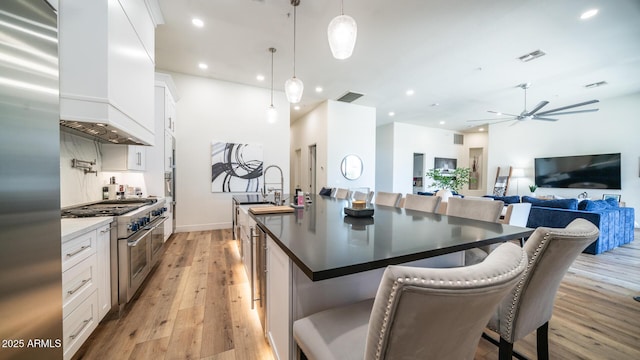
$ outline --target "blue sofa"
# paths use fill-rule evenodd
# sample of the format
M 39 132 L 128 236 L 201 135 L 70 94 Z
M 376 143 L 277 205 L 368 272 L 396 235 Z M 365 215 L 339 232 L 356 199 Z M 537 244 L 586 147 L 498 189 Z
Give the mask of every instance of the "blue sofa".
M 530 202 L 532 206 L 528 220 L 527 227 L 534 228 L 542 226 L 559 228 L 565 227 L 576 218 L 583 218 L 595 224 L 600 229 L 600 237 L 593 243 L 583 252 L 591 254 L 599 254 L 630 242 L 634 240 L 634 221 L 635 217 L 633 208 L 619 207 L 617 202 L 613 201 L 598 200 L 594 201 L 590 200 L 565 199 L 553 200 L 545 200 L 524 196 L 521 202 Z

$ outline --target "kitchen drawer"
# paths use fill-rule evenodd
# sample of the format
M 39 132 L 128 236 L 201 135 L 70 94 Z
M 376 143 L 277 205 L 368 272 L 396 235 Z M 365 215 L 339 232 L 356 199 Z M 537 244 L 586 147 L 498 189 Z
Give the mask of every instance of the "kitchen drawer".
M 83 260 L 96 253 L 97 239 L 97 230 L 93 230 L 68 241 L 62 244 L 62 270 L 63 272 L 69 269 Z
M 97 255 L 94 254 L 62 273 L 62 282 L 63 318 L 70 314 L 75 308 L 92 294 L 97 288 L 98 281 L 97 262 Z
M 98 296 L 97 291 L 95 291 L 83 302 L 67 316 L 63 318 L 63 338 L 64 360 L 71 359 L 72 357 L 95 329 L 98 323 Z

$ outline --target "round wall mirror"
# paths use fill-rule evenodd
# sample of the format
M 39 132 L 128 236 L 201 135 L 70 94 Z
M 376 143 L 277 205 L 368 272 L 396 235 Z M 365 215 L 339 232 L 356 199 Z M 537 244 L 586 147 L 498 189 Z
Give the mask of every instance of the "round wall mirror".
M 357 179 L 361 176 L 363 169 L 363 164 L 361 159 L 356 155 L 348 155 L 343 158 L 341 165 L 341 170 L 342 174 L 346 179 L 353 180 Z

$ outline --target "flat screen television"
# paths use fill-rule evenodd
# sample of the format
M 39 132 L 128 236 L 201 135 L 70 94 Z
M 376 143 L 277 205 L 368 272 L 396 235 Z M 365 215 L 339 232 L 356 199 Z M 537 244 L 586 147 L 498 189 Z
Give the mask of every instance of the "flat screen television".
M 571 156 L 540 158 L 535 158 L 535 183 L 538 187 L 547 188 L 568 188 L 591 189 L 621 189 L 621 153 L 613 153 L 611 154 L 604 154 Z

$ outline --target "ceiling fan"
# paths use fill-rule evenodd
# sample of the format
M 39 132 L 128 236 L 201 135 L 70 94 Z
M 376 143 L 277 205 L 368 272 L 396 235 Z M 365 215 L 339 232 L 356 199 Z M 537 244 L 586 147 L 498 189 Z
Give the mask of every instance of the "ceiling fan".
M 597 100 L 592 100 L 561 107 L 550 110 L 539 112 L 539 111 L 550 102 L 546 101 L 542 101 L 528 112 L 526 108 L 527 104 L 526 90 L 532 85 L 529 83 L 523 83 L 516 86 L 524 90 L 524 110 L 518 115 L 499 112 L 490 110 L 487 112 L 496 114 L 500 116 L 505 115 L 509 117 L 503 118 L 468 120 L 469 122 L 480 121 L 495 121 L 494 123 L 516 120 L 515 124 L 521 121 L 530 120 L 555 121 L 559 119 L 551 118 L 559 115 L 564 115 L 581 113 L 594 112 L 598 111 L 600 109 L 592 109 L 568 111 L 563 111 L 566 110 L 600 102 Z

